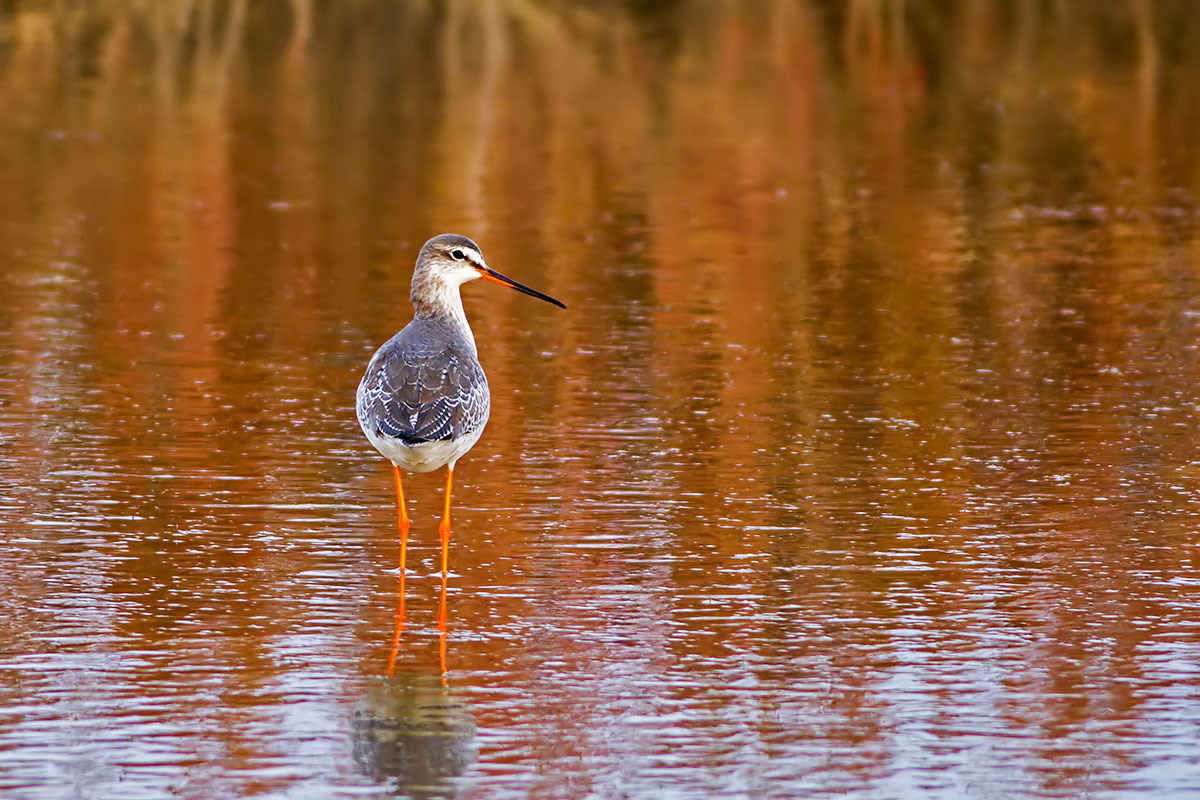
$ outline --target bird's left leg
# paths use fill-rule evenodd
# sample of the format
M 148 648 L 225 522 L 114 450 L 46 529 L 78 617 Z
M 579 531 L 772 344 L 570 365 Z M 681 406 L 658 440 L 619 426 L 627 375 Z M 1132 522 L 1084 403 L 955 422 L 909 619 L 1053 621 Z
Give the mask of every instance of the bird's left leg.
M 410 524 L 406 509 L 406 504 L 403 492 L 400 470 L 398 466 L 393 465 L 399 514 L 400 550 L 400 572 L 402 581 L 406 565 L 406 550 L 407 540 Z
M 442 571 L 444 577 L 447 573 L 448 559 L 448 552 L 450 529 L 451 499 L 454 463 L 447 466 L 447 476 L 443 516 L 438 529 L 441 535 L 442 553 Z

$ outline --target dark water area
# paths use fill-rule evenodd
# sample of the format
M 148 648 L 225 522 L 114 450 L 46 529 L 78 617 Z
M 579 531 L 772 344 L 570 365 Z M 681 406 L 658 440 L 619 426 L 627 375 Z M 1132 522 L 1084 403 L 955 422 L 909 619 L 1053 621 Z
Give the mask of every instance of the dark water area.
M 510 798 L 1092 798 L 1200 796 L 1200 150 L 1200 7 L 1184 2 L 529 2 L 15 2 L 0 3 L 0 795 L 24 798 L 427 797 Z M 409 320 L 408 283 L 420 243 L 442 231 L 473 237 L 496 269 L 564 300 L 566 312 L 484 282 L 462 290 L 493 396 L 490 426 L 455 471 L 455 513 L 446 592 L 438 577 L 442 474 L 406 478 L 412 525 L 402 619 L 392 471 L 357 428 L 353 393 L 371 352 Z

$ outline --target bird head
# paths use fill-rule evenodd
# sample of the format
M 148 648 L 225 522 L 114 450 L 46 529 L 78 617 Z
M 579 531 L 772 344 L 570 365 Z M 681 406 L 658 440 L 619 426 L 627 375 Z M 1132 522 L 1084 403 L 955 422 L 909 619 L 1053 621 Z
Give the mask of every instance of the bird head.
M 412 289 L 413 304 L 419 309 L 423 303 L 435 302 L 448 291 L 456 295 L 459 287 L 466 282 L 482 279 L 508 287 L 563 308 L 564 304 L 553 298 L 503 275 L 488 266 L 478 245 L 467 237 L 451 234 L 444 234 L 435 237 L 426 242 L 419 254 L 413 276 Z

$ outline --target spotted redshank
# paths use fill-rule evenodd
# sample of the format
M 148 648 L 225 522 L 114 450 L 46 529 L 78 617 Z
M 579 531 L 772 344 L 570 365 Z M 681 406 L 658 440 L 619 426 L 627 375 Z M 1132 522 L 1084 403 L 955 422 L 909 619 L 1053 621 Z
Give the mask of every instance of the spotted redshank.
M 467 237 L 445 233 L 428 240 L 419 252 L 410 289 L 415 318 L 375 352 L 357 389 L 357 418 L 369 442 L 393 464 L 398 505 L 401 541 L 400 574 L 404 576 L 409 522 L 405 504 L 400 468 L 423 474 L 447 466 L 444 508 L 439 530 L 441 536 L 443 581 L 447 572 L 452 482 L 455 463 L 478 442 L 490 415 L 490 392 L 460 297 L 461 284 L 482 278 L 565 308 L 560 301 L 500 274 L 487 265 L 477 244 Z

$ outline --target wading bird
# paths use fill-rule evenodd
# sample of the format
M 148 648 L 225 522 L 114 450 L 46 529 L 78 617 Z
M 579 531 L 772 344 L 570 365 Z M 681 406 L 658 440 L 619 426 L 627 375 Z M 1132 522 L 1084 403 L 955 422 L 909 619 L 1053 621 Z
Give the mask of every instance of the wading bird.
M 415 317 L 406 327 L 375 351 L 357 390 L 356 416 L 369 442 L 393 464 L 401 531 L 400 570 L 404 576 L 409 521 L 406 510 L 400 468 L 423 474 L 447 466 L 444 512 L 439 527 L 442 549 L 441 567 L 444 580 L 447 571 L 452 482 L 455 464 L 479 439 L 490 415 L 490 394 L 486 377 L 479 362 L 474 338 L 466 318 L 459 290 L 463 283 L 483 278 L 564 308 L 561 302 L 501 274 L 487 265 L 477 244 L 464 236 L 445 234 L 434 237 L 423 245 L 416 262 L 410 292 Z

